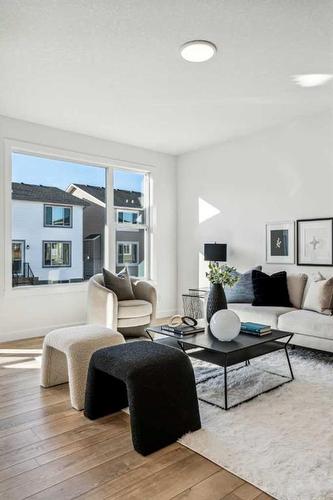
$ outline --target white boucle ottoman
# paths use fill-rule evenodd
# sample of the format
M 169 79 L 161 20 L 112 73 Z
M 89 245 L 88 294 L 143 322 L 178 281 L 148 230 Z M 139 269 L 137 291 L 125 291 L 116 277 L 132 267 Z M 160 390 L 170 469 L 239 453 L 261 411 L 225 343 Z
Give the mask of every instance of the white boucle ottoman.
M 41 387 L 48 387 L 69 382 L 70 397 L 72 406 L 79 411 L 84 408 L 86 382 L 88 369 L 91 356 L 97 349 L 125 343 L 124 337 L 119 333 L 103 326 L 99 325 L 90 324 L 80 326 L 70 327 L 53 330 L 45 336 L 43 347 L 41 369 Z

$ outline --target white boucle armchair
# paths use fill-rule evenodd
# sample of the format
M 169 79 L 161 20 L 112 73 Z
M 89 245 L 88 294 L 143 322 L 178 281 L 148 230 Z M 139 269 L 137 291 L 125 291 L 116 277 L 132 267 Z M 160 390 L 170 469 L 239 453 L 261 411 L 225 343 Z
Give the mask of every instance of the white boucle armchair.
M 119 301 L 115 293 L 104 286 L 103 274 L 96 274 L 89 280 L 88 287 L 87 324 L 99 324 L 119 332 L 123 334 L 125 338 L 142 337 L 147 337 L 145 330 L 151 323 L 155 317 L 156 313 L 156 308 L 157 296 L 155 287 L 149 281 L 140 280 L 140 278 L 131 278 L 132 286 L 135 297 L 135 300 L 125 300 Z

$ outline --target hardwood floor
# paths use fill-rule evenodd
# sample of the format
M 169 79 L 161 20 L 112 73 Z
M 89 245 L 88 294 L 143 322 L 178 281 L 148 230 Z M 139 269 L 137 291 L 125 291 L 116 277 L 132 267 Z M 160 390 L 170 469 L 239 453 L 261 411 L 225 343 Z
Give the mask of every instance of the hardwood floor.
M 129 499 L 152 500 L 183 499 L 200 500 L 265 500 L 271 497 L 199 455 L 177 443 L 144 458 L 133 450 L 130 434 L 128 416 L 123 412 L 92 422 L 86 419 L 83 414 L 72 409 L 69 401 L 67 384 L 43 390 L 39 385 L 39 358 L 41 351 L 42 339 L 37 338 L 0 344 L 0 499 L 31 499 L 64 500 L 76 498 L 89 499 Z

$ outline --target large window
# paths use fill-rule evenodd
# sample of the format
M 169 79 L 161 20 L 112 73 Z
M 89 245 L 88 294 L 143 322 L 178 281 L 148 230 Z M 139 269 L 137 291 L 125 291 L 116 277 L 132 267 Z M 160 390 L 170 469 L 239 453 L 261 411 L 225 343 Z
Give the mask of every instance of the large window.
M 49 241 L 43 243 L 43 267 L 71 267 L 71 242 Z
M 106 267 L 112 271 L 119 272 L 126 266 L 132 276 L 149 278 L 150 274 L 150 180 L 149 173 L 136 170 L 94 166 L 29 154 L 14 152 L 12 156 L 12 210 L 11 214 L 12 228 L 12 283 L 14 287 L 23 286 L 86 281 Z M 113 207 L 107 207 L 107 200 L 112 199 L 106 185 L 106 177 L 110 180 L 110 192 L 113 188 Z
M 44 205 L 44 225 L 48 227 L 71 227 L 72 223 L 72 207 L 59 206 L 53 205 Z
M 46 285 L 46 284 L 79 282 L 89 279 L 92 275 L 101 272 L 104 262 L 104 236 L 106 221 L 105 197 L 106 179 L 106 172 L 104 168 L 18 153 L 12 153 L 12 286 Z
M 120 170 L 114 170 L 113 180 L 114 184 L 114 202 L 116 218 L 116 271 L 118 272 L 126 266 L 129 272 L 132 276 L 143 277 L 149 277 L 149 238 L 150 234 L 149 217 L 149 175 L 136 171 Z

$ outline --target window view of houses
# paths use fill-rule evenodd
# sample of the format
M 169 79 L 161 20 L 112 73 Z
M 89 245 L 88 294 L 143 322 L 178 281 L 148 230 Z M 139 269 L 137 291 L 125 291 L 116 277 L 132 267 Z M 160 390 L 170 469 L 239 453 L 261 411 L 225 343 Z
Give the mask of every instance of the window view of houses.
M 12 205 L 12 286 L 38 285 L 57 283 L 70 283 L 83 281 L 102 271 L 104 263 L 106 207 L 105 168 L 69 164 L 64 161 L 43 159 L 21 154 L 14 154 L 13 160 Z M 118 272 L 126 266 L 132 276 L 145 276 L 145 252 L 147 229 L 147 219 L 145 205 L 145 173 L 114 170 L 114 194 L 113 199 L 115 218 L 113 226 L 116 244 L 114 269 Z M 29 163 L 30 178 L 25 178 L 23 167 L 25 161 Z M 31 165 L 36 166 L 31 177 Z

